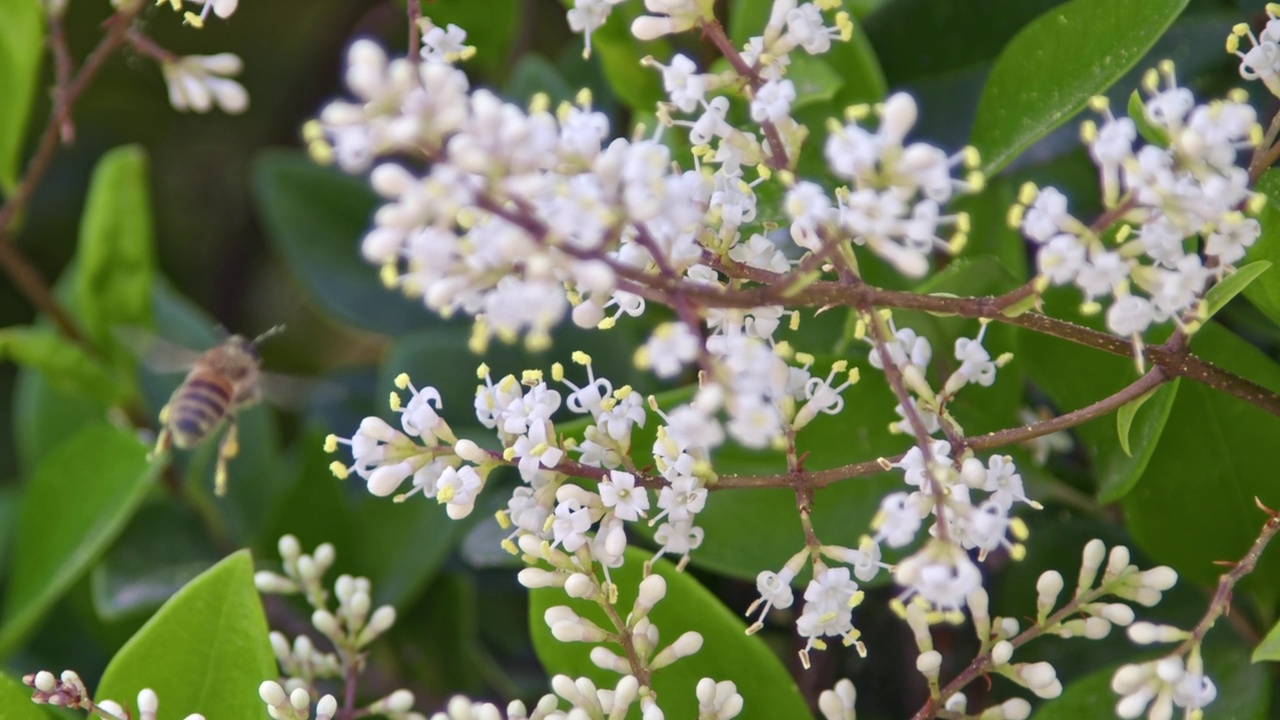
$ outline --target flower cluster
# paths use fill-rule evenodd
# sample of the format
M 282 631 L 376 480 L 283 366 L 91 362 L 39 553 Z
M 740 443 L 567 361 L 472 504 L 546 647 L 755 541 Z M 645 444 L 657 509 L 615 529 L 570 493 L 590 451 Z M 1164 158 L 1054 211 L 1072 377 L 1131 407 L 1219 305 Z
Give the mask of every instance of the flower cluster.
M 1260 235 L 1260 224 L 1241 210 L 1257 210 L 1263 198 L 1252 191 L 1247 171 L 1236 164 L 1239 153 L 1257 146 L 1263 136 L 1254 111 L 1242 94 L 1197 106 L 1189 89 L 1177 87 L 1171 62 L 1145 75 L 1143 86 L 1147 94 L 1143 115 L 1148 143 L 1134 148 L 1139 129 L 1133 118 L 1114 116 L 1100 97 L 1092 105 L 1105 116 L 1103 124 L 1085 123 L 1081 132 L 1100 171 L 1107 215 L 1101 226 L 1089 226 L 1068 213 L 1066 197 L 1052 188 L 1024 187 L 1011 218 L 1039 248 L 1037 259 L 1040 276 L 1053 285 L 1075 284 L 1085 296 L 1085 312 L 1096 312 L 1104 299 L 1114 297 L 1106 313 L 1107 328 L 1138 343 L 1143 332 L 1153 324 L 1172 320 L 1187 331 L 1194 331 L 1204 317 L 1202 299 L 1207 288 L 1230 272 Z M 1199 254 L 1193 246 L 1202 241 Z
M 109 720 L 131 720 L 132 716 L 121 704 L 113 700 L 93 701 L 91 694 L 77 673 L 71 670 L 64 670 L 59 677 L 48 671 L 42 671 L 24 676 L 22 682 L 33 690 L 32 701 L 37 704 L 50 705 L 70 709 L 81 709 Z M 136 701 L 138 713 L 137 720 L 156 720 L 159 702 L 157 694 L 149 687 L 139 691 Z M 183 720 L 205 720 L 204 715 L 193 713 L 186 716 Z
M 322 652 L 306 635 L 299 635 L 291 645 L 284 634 L 273 631 L 270 635 L 271 646 L 282 671 L 280 681 L 266 680 L 259 686 L 259 694 L 270 716 L 276 720 L 309 720 L 318 680 L 347 677 L 363 668 L 365 650 L 371 642 L 391 628 L 395 622 L 397 612 L 389 605 L 372 608 L 370 581 L 366 578 L 340 575 L 334 584 L 332 594 L 337 600 L 337 608 L 329 610 L 330 593 L 322 580 L 337 556 L 330 543 L 321 544 L 310 554 L 303 553 L 296 537 L 285 534 L 278 543 L 284 575 L 265 570 L 255 573 L 254 580 L 259 592 L 277 594 L 303 594 L 313 609 L 311 624 L 332 646 L 335 652 Z M 396 720 L 423 720 L 423 716 L 413 711 L 414 695 L 406 690 L 398 690 L 371 704 L 363 713 L 378 714 Z M 315 705 L 316 720 L 330 720 L 337 714 L 337 699 L 326 693 Z

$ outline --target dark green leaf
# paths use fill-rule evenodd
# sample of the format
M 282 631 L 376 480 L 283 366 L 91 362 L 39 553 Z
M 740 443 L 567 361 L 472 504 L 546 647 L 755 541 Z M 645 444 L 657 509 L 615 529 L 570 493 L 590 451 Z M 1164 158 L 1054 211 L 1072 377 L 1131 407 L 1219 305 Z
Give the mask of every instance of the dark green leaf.
M 5 89 L 5 102 L 0 104 L 0 193 L 8 197 L 12 192 L 18 179 L 26 131 L 35 98 L 34 93 L 40 74 L 41 59 L 44 48 L 44 20 L 42 6 L 35 0 L 0 0 L 0 17 L 5 18 L 0 24 L 0 86 Z
M 76 259 L 75 296 L 78 315 L 88 334 L 99 348 L 116 348 L 111 331 L 118 326 L 151 327 L 151 290 L 155 275 L 154 244 L 146 153 L 140 146 L 131 145 L 114 149 L 103 156 L 94 170 L 82 222 Z M 131 356 L 122 348 L 112 353 L 117 366 L 132 367 Z
M 1272 267 L 1272 262 L 1264 260 L 1249 263 L 1239 268 L 1212 287 L 1205 295 L 1207 310 L 1206 318 L 1211 318 L 1238 294 L 1246 289 L 1256 279 Z
M 90 576 L 93 606 L 96 616 L 108 622 L 154 610 L 191 580 L 213 564 L 218 557 L 200 521 L 189 508 L 173 502 L 153 502 L 143 506 L 118 540 L 94 568 Z
M 1023 150 L 1081 110 L 1089 98 L 1107 89 L 1136 63 L 1176 18 L 1188 0 L 1075 0 L 1043 14 L 1020 32 L 1004 49 L 994 66 L 979 103 L 971 141 L 982 154 L 984 172 L 994 174 Z
M 301 151 L 266 151 L 256 159 L 252 176 L 254 197 L 265 223 L 268 237 L 313 301 L 329 314 L 345 322 L 376 331 L 395 334 L 430 323 L 432 317 L 420 302 L 410 301 L 383 286 L 378 277 L 378 269 L 365 262 L 360 255 L 360 241 L 369 226 L 377 200 L 365 180 L 317 166 Z
M 90 357 L 75 343 L 66 339 L 51 328 L 13 327 L 0 330 L 0 359 L 7 359 L 19 365 L 37 370 L 57 390 L 63 393 L 84 395 L 104 404 L 118 403 L 127 396 L 128 390 L 124 383 L 114 376 L 95 359 Z
M 19 420 L 14 423 L 15 451 L 19 466 L 26 475 L 32 473 L 42 458 L 80 429 L 106 415 L 107 409 L 104 404 L 77 393 L 60 391 L 52 387 L 43 374 L 31 368 L 21 368 L 18 373 L 14 391 L 13 416 Z
M 653 674 L 653 687 L 668 718 L 694 718 L 699 714 L 694 689 L 703 677 L 733 681 L 750 711 L 743 717 L 776 718 L 810 718 L 806 704 L 782 663 L 759 637 L 746 635 L 744 622 L 688 574 L 677 572 L 671 563 L 660 559 L 652 570 L 667 581 L 667 593 L 650 614 L 653 624 L 660 629 L 663 647 L 690 629 L 702 633 L 704 644 L 699 652 Z M 592 678 L 599 688 L 614 688 L 619 676 L 599 669 L 589 660 L 589 643 L 560 643 L 552 637 L 543 613 L 551 606 L 569 605 L 580 615 L 611 631 L 614 627 L 594 602 L 570 599 L 559 589 L 531 590 L 529 623 L 535 649 L 543 666 L 549 673 L 564 673 L 573 677 L 584 676 Z M 633 604 L 647 554 L 629 548 L 624 566 L 610 571 L 612 579 L 619 587 L 619 599 L 615 606 L 623 616 Z
M 1126 455 L 1132 457 L 1129 442 L 1129 431 L 1138 410 L 1157 390 L 1153 389 L 1120 407 L 1116 414 L 1118 439 L 1122 450 Z
M 0 716 L 8 720 L 49 720 L 41 709 L 31 701 L 32 691 L 19 681 L 0 672 Z
M 1197 383 L 1183 381 L 1161 438 L 1139 483 L 1123 500 L 1132 535 L 1155 560 L 1172 566 L 1185 579 L 1211 585 L 1223 571 L 1217 562 L 1238 560 L 1251 545 L 1265 519 L 1254 503 L 1255 496 L 1270 507 L 1280 506 L 1280 486 L 1275 481 L 1275 465 L 1266 450 L 1280 437 L 1280 419 L 1236 398 Z M 1191 349 L 1209 361 L 1275 391 L 1280 388 L 1280 367 L 1259 351 L 1216 324 L 1208 324 L 1195 335 Z M 1280 554 L 1264 554 L 1256 571 L 1239 586 L 1259 594 L 1262 603 L 1273 603 L 1280 594 Z
M 1265 172 L 1257 182 L 1256 189 L 1267 196 L 1268 200 L 1258 217 L 1261 224 L 1261 235 L 1247 255 L 1246 262 L 1269 261 L 1273 266 L 1280 262 L 1280 169 L 1273 168 Z M 1280 324 L 1280 272 L 1265 273 L 1244 289 L 1245 296 L 1275 323 Z
M 176 718 L 198 712 L 209 718 L 253 718 L 263 715 L 263 705 L 257 694 L 260 683 L 279 676 L 267 636 L 268 630 L 263 610 L 253 582 L 253 561 L 248 551 L 239 551 L 206 571 L 173 596 L 119 651 L 108 666 L 96 692 L 98 699 L 109 698 L 126 703 L 145 687 L 156 691 L 164 716 Z
M 20 516 L 11 575 L 0 632 L 0 658 L 8 654 L 36 624 L 43 614 L 91 565 L 120 532 L 163 467 L 161 463 L 147 464 L 146 450 L 135 437 L 100 420 L 83 429 L 44 458 L 27 487 Z
M 1075 410 L 1113 394 L 1138 378 L 1132 359 L 1109 355 L 1047 335 L 1025 332 L 1019 336 L 1020 360 L 1033 380 L 1055 405 L 1059 414 Z M 1073 429 L 1091 463 L 1099 499 L 1108 502 L 1122 498 L 1139 479 L 1156 451 L 1156 446 L 1177 390 L 1163 387 L 1152 402 L 1147 402 L 1137 413 L 1130 430 L 1132 457 L 1124 452 L 1116 432 L 1116 421 L 1109 416 L 1094 419 Z M 1073 291 L 1053 291 L 1046 296 L 1047 314 L 1081 324 L 1097 326 L 1099 317 L 1082 318 L 1075 309 L 1080 297 Z M 1079 372 L 1082 367 L 1090 367 L 1090 372 Z

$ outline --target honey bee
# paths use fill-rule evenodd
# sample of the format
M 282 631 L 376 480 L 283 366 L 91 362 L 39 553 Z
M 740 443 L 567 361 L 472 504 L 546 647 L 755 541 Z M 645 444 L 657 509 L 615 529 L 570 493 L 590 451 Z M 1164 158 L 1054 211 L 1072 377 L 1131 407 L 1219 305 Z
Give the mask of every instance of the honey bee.
M 238 412 L 259 402 L 262 396 L 259 343 L 285 329 L 282 325 L 272 328 L 252 340 L 240 335 L 231 335 L 219 344 L 202 353 L 168 343 L 156 338 L 147 338 L 146 364 L 157 370 L 190 369 L 185 378 L 175 390 L 159 415 L 161 429 L 151 457 L 157 457 L 172 445 L 185 450 L 199 446 L 213 435 L 224 422 L 227 427 L 219 444 L 215 474 L 215 494 L 222 497 L 226 493 L 228 461 L 237 456 L 239 451 L 236 418 Z

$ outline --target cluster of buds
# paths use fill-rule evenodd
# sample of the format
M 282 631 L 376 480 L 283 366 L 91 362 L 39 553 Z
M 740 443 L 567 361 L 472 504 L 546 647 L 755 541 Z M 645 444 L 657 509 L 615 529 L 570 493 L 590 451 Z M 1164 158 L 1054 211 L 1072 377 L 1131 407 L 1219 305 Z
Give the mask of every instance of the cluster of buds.
M 256 573 L 254 579 L 259 592 L 285 595 L 302 593 L 312 607 L 311 624 L 335 648 L 333 653 L 320 652 L 310 638 L 301 635 L 291 644 L 283 633 L 272 632 L 269 640 L 283 675 L 282 682 L 266 681 L 260 687 L 260 694 L 272 717 L 278 720 L 308 720 L 317 679 L 343 677 L 363 669 L 365 648 L 394 625 L 397 613 L 391 605 L 372 608 L 371 585 L 369 579 L 343 574 L 333 584 L 332 596 L 338 601 L 335 609 L 330 609 L 330 592 L 324 585 L 324 576 L 335 560 L 335 550 L 331 544 L 323 543 L 311 554 L 304 554 L 296 537 L 285 534 L 278 543 L 284 574 L 264 570 Z M 399 720 L 420 720 L 421 716 L 412 712 L 413 694 L 404 690 L 399 690 L 371 705 L 369 710 Z M 336 699 L 326 694 L 315 706 L 317 720 L 328 720 L 336 713 Z
M 23 683 L 33 689 L 32 702 L 70 709 L 80 709 L 109 720 L 131 720 L 131 716 L 120 703 L 112 700 L 93 701 L 90 693 L 77 673 L 66 669 L 59 677 L 46 670 L 23 676 Z M 153 690 L 147 688 L 140 691 L 137 697 L 138 720 L 156 720 L 158 711 L 158 696 Z M 193 713 L 186 716 L 183 720 L 206 720 L 202 714 Z

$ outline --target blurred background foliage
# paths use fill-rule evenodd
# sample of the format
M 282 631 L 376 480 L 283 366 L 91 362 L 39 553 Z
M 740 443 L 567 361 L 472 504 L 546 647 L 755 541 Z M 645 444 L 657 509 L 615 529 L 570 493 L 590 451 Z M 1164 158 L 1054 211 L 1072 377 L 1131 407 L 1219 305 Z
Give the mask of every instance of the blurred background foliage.
M 202 349 L 216 341 L 215 325 L 250 336 L 281 322 L 290 329 L 263 347 L 267 369 L 318 378 L 313 396 L 289 408 L 258 407 L 241 414 L 242 456 L 232 463 L 230 496 L 211 497 L 213 443 L 148 471 L 106 407 L 124 396 L 135 420 L 154 417 L 180 377 L 138 373 L 137 387 L 88 393 L 93 374 L 63 386 L 28 368 L 0 364 L 0 583 L 5 597 L 0 656 L 9 674 L 72 667 L 93 684 L 121 645 L 182 585 L 240 547 L 271 563 L 280 533 L 295 532 L 307 549 L 325 540 L 338 546 L 338 571 L 370 576 L 378 602 L 393 602 L 401 612 L 397 629 L 376 648 L 362 693 L 371 699 L 400 686 L 418 692 L 420 710 L 433 710 L 455 691 L 500 700 L 540 696 L 546 684 L 526 623 L 528 603 L 492 518 L 509 477 L 493 483 L 470 522 L 450 523 L 434 504 L 416 498 L 400 506 L 333 479 L 320 443 L 326 432 L 350 435 L 364 414 L 389 415 L 385 399 L 397 372 L 442 389 L 447 416 L 460 436 L 484 437 L 470 412 L 477 359 L 466 350 L 468 325 L 440 319 L 384 290 L 357 250 L 376 200 L 362 180 L 315 167 L 299 148 L 299 127 L 340 89 L 344 48 L 357 36 L 375 36 L 395 53 L 404 53 L 407 36 L 404 5 L 383 0 L 244 1 L 232 19 L 194 31 L 161 7 L 144 12 L 144 28 L 158 43 L 181 55 L 231 51 L 243 57 L 251 108 L 241 116 L 174 113 L 155 64 L 125 53 L 112 59 L 75 108 L 76 143 L 60 151 L 24 216 L 17 242 L 93 334 L 111 319 L 153 326 L 161 337 Z M 1260 448 L 1280 437 L 1275 418 L 1185 383 L 1145 405 L 1130 431 L 1134 454 L 1121 454 L 1111 417 L 1077 429 L 1076 450 L 1039 471 L 1014 447 L 1044 511 L 1033 515 L 1029 560 L 994 572 L 994 611 L 1019 617 L 1033 614 L 1033 578 L 1050 566 L 1070 574 L 1090 536 L 1138 546 L 1189 579 L 1154 616 L 1187 624 L 1202 613 L 1216 569 L 1204 562 L 1238 557 L 1263 519 L 1246 506 L 1276 475 Z M 801 169 L 820 174 L 820 122 L 846 104 L 878 100 L 889 89 L 910 91 L 921 105 L 918 135 L 953 150 L 967 143 L 992 64 L 1017 32 L 1059 3 L 1053 0 L 847 0 L 860 28 L 854 43 L 792 68 L 802 85 L 796 112 L 816 133 Z M 630 40 L 625 29 L 640 3 L 626 3 L 595 38 L 596 56 L 585 62 L 560 5 L 549 0 L 436 0 L 423 5 L 426 16 L 463 26 L 480 53 L 466 66 L 474 85 L 494 88 L 519 103 L 542 91 L 558 102 L 586 86 L 620 131 L 651 119 L 658 75 L 633 63 L 648 52 L 665 61 L 676 48 L 710 64 L 714 50 L 694 36 L 645 45 Z M 966 205 L 977 227 L 969 251 L 918 290 L 997 294 L 1028 277 L 1026 248 L 1003 224 L 1005 208 L 1026 179 L 1063 188 L 1081 218 L 1098 208 L 1095 174 L 1071 121 L 1044 136 Z M 975 392 L 958 414 L 971 433 L 1014 425 L 1022 406 L 1077 408 L 1129 382 L 1133 365 L 1056 341 L 992 327 L 992 351 L 1019 351 L 995 389 Z M 753 573 L 779 564 L 800 545 L 800 533 L 787 492 L 717 493 L 705 513 L 708 541 L 689 571 L 739 614 L 753 599 Z M 865 718 L 902 717 L 917 708 L 923 693 L 907 628 L 886 614 L 893 588 L 880 586 L 855 618 L 872 653 L 867 661 L 844 649 L 815 654 L 815 669 L 795 675 L 802 695 L 811 699 L 842 675 L 854 678 Z M 1234 60 L 1221 49 L 1231 24 L 1260 18 L 1261 1 L 1193 0 L 1144 58 L 1107 93 L 1123 109 L 1142 71 L 1164 57 L 1177 61 L 1180 79 L 1204 98 L 1239 85 Z M 846 399 L 860 414 L 818 421 L 801 437 L 813 468 L 893 454 L 903 445 L 884 431 L 893 403 L 878 377 L 868 376 Z M 661 312 L 603 334 L 564 329 L 546 354 L 496 346 L 485 359 L 499 374 L 564 361 L 575 348 L 592 354 L 597 371 L 646 393 L 668 390 L 632 368 L 630 352 Z M 1263 296 L 1229 304 L 1196 349 L 1274 389 L 1280 388 L 1276 315 Z M 819 494 L 815 522 L 823 540 L 856 545 L 880 496 L 901 481 L 883 475 L 837 485 Z M 1272 701 L 1265 671 L 1247 665 L 1247 646 L 1226 630 L 1214 636 L 1220 666 L 1234 668 L 1207 717 L 1267 717 Z M 1116 636 L 1102 643 L 1037 643 L 1023 659 L 1052 659 L 1065 683 L 1145 653 Z M 101 290 L 86 273 L 111 273 L 113 252 L 142 252 L 131 282 L 143 284 L 148 306 L 132 314 L 77 295 Z M 1280 599 L 1280 552 L 1273 550 L 1237 620 L 1265 631 Z M 866 355 L 842 337 L 846 318 L 834 313 L 805 323 L 795 343 L 829 359 Z M 77 60 L 99 39 L 108 4 L 76 2 L 66 18 L 70 47 Z M 769 2 L 735 0 L 717 4 L 736 41 L 762 24 Z M 720 472 L 776 472 L 779 457 L 728 448 L 716 458 Z M 11 283 L 0 280 L 0 328 L 32 324 L 35 311 Z M 974 324 L 900 314 L 943 349 Z M 1090 678 L 1043 717 L 1085 717 L 1099 679 Z M 761 636 L 794 671 L 796 640 L 783 616 Z M 269 599 L 267 620 L 292 635 L 306 624 L 298 606 Z M 968 628 L 941 628 L 938 646 L 960 662 L 974 650 Z M 85 257 L 104 224 L 137 240 L 129 251 L 105 237 L 106 259 Z M 1207 413 L 1244 435 L 1210 443 L 1196 423 Z M 41 91 L 26 138 L 32 144 L 50 109 Z M 866 274 L 878 283 L 905 284 L 869 260 Z M 1070 316 L 1075 299 L 1050 297 L 1050 313 Z M 1256 91 L 1260 112 L 1269 119 L 1275 102 Z M 1219 461 L 1229 454 L 1239 461 L 1223 479 Z M 976 706 L 989 691 L 979 683 L 969 694 Z M 1237 491 L 1226 508 L 1222 482 Z M 48 61 L 39 87 L 52 83 Z

